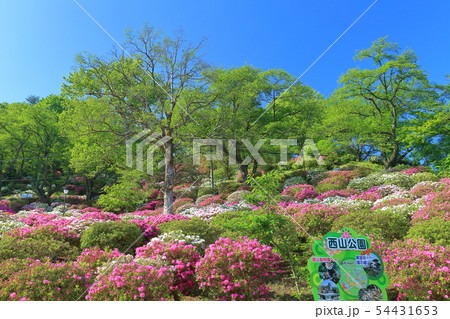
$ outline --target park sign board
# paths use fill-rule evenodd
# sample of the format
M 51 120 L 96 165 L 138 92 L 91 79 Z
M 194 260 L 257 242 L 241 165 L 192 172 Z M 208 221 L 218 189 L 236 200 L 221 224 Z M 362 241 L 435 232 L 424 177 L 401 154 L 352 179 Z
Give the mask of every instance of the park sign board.
M 376 252 L 372 251 L 370 240 L 365 236 L 358 235 L 356 232 L 349 228 L 345 228 L 339 232 L 329 232 L 320 240 L 315 241 L 312 248 L 314 255 L 308 261 L 308 269 L 311 275 L 310 279 L 312 286 L 314 299 L 318 301 L 348 300 L 355 301 L 359 300 L 366 301 L 376 301 L 387 300 L 386 288 L 388 284 L 388 280 L 387 276 L 384 272 L 384 266 L 381 258 Z

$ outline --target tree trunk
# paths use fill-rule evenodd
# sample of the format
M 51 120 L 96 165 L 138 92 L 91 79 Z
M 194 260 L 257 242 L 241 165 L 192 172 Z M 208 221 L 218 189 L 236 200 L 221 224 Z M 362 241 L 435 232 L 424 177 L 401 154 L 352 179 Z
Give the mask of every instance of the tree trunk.
M 258 164 L 256 160 L 254 159 L 253 161 L 252 174 L 255 176 L 257 173 Z
M 239 167 L 240 171 L 242 176 L 243 182 L 247 184 L 248 182 L 247 183 L 248 173 L 248 165 L 240 164 Z
M 173 214 L 173 205 L 174 199 L 173 201 L 174 173 L 174 166 L 173 151 L 174 147 L 172 138 L 164 144 L 164 150 L 165 172 L 165 177 L 163 190 L 164 194 L 164 214 Z
M 86 177 L 86 181 L 85 185 L 86 189 L 86 201 L 88 201 L 92 200 L 92 193 L 93 189 L 92 184 L 92 179 Z

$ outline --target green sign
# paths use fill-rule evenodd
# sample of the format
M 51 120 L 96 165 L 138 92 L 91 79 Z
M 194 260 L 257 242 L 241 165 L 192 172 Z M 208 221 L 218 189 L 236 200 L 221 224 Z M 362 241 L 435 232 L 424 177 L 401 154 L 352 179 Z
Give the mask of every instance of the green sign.
M 322 301 L 343 300 L 349 300 L 376 301 L 387 300 L 386 287 L 388 283 L 388 279 L 384 271 L 384 266 L 381 258 L 376 252 L 372 251 L 370 241 L 367 237 L 358 235 L 353 229 L 346 228 L 339 232 L 331 232 L 325 235 L 323 239 L 315 241 L 313 245 L 313 252 L 314 256 L 309 259 L 308 264 L 308 269 L 311 274 L 311 282 L 313 289 L 314 299 Z

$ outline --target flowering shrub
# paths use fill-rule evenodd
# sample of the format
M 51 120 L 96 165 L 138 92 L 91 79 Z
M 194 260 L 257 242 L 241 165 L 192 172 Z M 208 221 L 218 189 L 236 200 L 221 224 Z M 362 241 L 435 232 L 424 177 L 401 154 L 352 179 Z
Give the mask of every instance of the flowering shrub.
M 339 207 L 343 209 L 347 210 L 351 212 L 355 212 L 360 210 L 369 209 L 371 208 L 373 204 L 371 201 L 362 199 L 347 199 L 340 197 L 330 201 L 324 202 L 322 203 L 330 206 Z M 329 198 L 326 199 L 330 199 L 330 196 Z
M 23 218 L 20 218 L 21 221 L 30 226 L 38 226 L 46 224 L 51 220 L 58 218 L 58 216 L 54 214 L 36 213 L 32 213 Z
M 174 274 L 173 289 L 177 288 L 182 294 L 188 294 L 196 289 L 197 285 L 195 281 L 195 265 L 200 258 L 200 257 L 195 246 L 183 243 L 178 241 L 166 242 L 158 240 L 155 240 L 145 246 L 137 248 L 136 253 L 136 257 L 153 259 L 159 257 L 161 257 L 166 260 L 174 269 Z
M 390 213 L 403 215 L 408 216 L 412 216 L 421 206 L 415 203 L 407 203 L 403 204 L 394 206 L 386 206 L 379 209 L 379 210 L 384 211 L 390 212 Z
M 120 253 L 118 249 L 104 251 L 96 247 L 86 248 L 80 255 L 77 259 L 76 262 L 79 266 L 87 268 L 93 272 L 99 267 L 100 267 L 111 259 L 117 257 L 124 256 L 124 254 Z
M 302 185 L 297 185 L 291 186 L 283 190 L 284 191 L 280 194 L 283 195 L 289 195 L 294 197 L 299 201 L 310 198 L 314 198 L 318 196 L 312 185 L 304 184 Z
M 105 300 L 126 301 L 139 300 L 143 301 L 166 300 L 171 297 L 171 287 L 173 287 L 173 278 L 172 271 L 166 267 L 156 268 L 152 266 L 141 265 L 134 261 L 129 263 L 119 265 L 112 269 L 110 273 L 100 276 L 90 288 L 86 297 L 87 300 Z
M 412 203 L 412 200 L 407 198 L 394 198 L 390 199 L 385 199 L 377 200 L 372 208 L 372 209 L 376 209 L 386 207 L 391 207 L 405 204 Z
M 12 219 L 4 219 L 0 218 L 0 236 L 4 233 L 17 228 L 27 227 L 28 226 L 24 223 L 20 221 Z
M 163 203 L 164 202 L 157 200 L 153 200 L 155 201 L 151 201 L 145 205 L 140 207 L 137 209 L 138 211 L 147 210 L 154 210 L 159 207 L 162 207 Z
M 399 292 L 398 300 L 447 300 L 449 295 L 450 277 L 449 264 L 450 248 L 441 246 L 433 246 L 424 240 L 409 240 L 395 242 L 390 245 L 383 242 L 373 242 L 371 247 L 375 250 L 382 256 L 386 272 L 390 280 L 390 285 L 396 287 Z
M 174 231 L 182 231 L 184 234 L 192 236 L 197 236 L 205 240 L 205 244 L 208 245 L 214 243 L 219 237 L 224 230 L 220 227 L 212 224 L 199 218 L 195 217 L 190 220 L 174 220 L 160 225 L 160 233 L 168 233 Z
M 202 289 L 207 291 L 214 298 L 218 300 L 267 300 L 269 291 L 265 284 L 271 277 L 276 275 L 281 260 L 278 254 L 272 252 L 272 248 L 268 246 L 260 244 L 256 239 L 250 240 L 244 237 L 239 240 L 234 241 L 227 238 L 221 238 L 206 249 L 204 258 L 197 263 L 197 279 Z
M 84 295 L 84 290 L 89 286 L 92 281 L 91 276 L 83 271 L 76 263 L 60 263 L 42 262 L 37 260 L 32 262 L 26 267 L 16 272 L 12 273 L 9 279 L 1 283 L 0 294 L 0 300 L 34 300 L 51 301 L 64 300 L 71 301 L 76 300 Z
M 223 206 L 210 206 L 208 207 L 202 207 L 198 208 L 196 207 L 192 207 L 180 213 L 180 215 L 188 217 L 197 217 L 201 219 L 206 221 L 210 221 L 214 216 L 221 214 L 231 209 L 229 209 Z
M 359 193 L 357 190 L 347 189 L 349 190 L 332 190 L 321 194 L 316 198 L 321 201 L 326 198 L 331 197 L 338 196 L 345 197 L 349 197 L 353 195 L 355 195 Z
M 401 171 L 398 173 L 402 173 L 407 175 L 411 175 L 420 173 L 424 173 L 428 172 L 428 169 L 426 167 L 422 166 L 417 166 L 419 167 L 411 167 L 407 169 Z
M 61 223 L 49 224 L 39 226 L 19 228 L 14 229 L 8 232 L 8 235 L 12 237 L 21 239 L 22 238 L 47 239 L 51 238 L 58 241 L 65 241 L 77 247 L 79 243 L 79 235 L 65 226 L 67 222 L 63 220 Z
M 17 213 L 12 209 L 10 208 L 6 205 L 0 205 L 0 212 L 2 212 L 6 214 L 10 214 L 11 215 Z
M 172 206 L 174 211 L 175 211 L 180 207 L 186 204 L 192 204 L 194 203 L 193 199 L 189 198 L 180 198 L 174 201 L 173 206 Z
M 374 186 L 389 185 L 396 185 L 396 186 L 409 189 L 415 184 L 414 180 L 409 176 L 405 174 L 400 173 L 396 173 L 382 174 L 377 173 L 364 177 L 360 178 L 356 178 L 350 181 L 348 188 L 358 189 L 364 191 L 368 190 Z
M 189 220 L 189 218 L 185 216 L 179 215 L 175 215 L 159 214 L 161 215 L 150 216 L 145 219 L 145 221 L 149 224 L 154 226 L 158 226 L 164 223 L 169 222 L 175 220 Z
M 184 234 L 181 230 L 176 230 L 178 231 L 173 231 L 166 233 L 154 238 L 151 240 L 152 242 L 157 241 L 161 241 L 166 243 L 177 242 L 195 246 L 199 252 L 203 252 L 206 247 L 205 242 L 205 240 L 196 235 L 188 235 Z
M 445 184 L 441 182 L 422 181 L 422 182 L 417 183 L 410 191 L 410 193 L 417 197 L 421 197 L 426 195 L 431 192 L 438 192 L 443 190 L 445 186 Z
M 423 198 L 422 206 L 412 217 L 412 223 L 418 223 L 433 218 L 439 218 L 443 220 L 450 220 L 450 186 L 446 186 L 441 192 L 434 192 L 430 193 Z
M 79 219 L 86 220 L 94 219 L 95 220 L 108 220 L 115 221 L 120 220 L 120 217 L 115 214 L 101 211 L 97 211 L 95 212 L 87 212 L 80 216 Z
M 147 222 L 149 221 L 139 219 L 129 220 L 130 223 L 135 224 L 138 226 L 142 233 L 144 240 L 143 242 L 144 244 L 148 242 L 153 238 L 157 236 L 159 232 L 159 228 L 151 224 Z
M 222 204 L 226 201 L 228 194 L 219 194 L 208 198 L 204 200 L 197 205 L 201 206 L 207 206 L 213 204 Z

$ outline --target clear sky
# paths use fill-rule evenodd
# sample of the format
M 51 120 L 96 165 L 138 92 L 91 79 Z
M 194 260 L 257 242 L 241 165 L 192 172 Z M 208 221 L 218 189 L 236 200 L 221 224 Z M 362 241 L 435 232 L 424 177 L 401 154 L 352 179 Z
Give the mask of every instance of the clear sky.
M 169 35 L 175 30 L 183 28 L 188 39 L 196 42 L 205 36 L 208 40 L 204 52 L 209 63 L 224 67 L 237 67 L 248 64 L 265 69 L 281 68 L 298 77 L 374 0 L 230 0 L 224 1 L 214 0 L 76 0 L 119 42 L 123 41 L 123 31 L 130 27 L 138 31 L 145 21 Z M 33 94 L 43 97 L 59 93 L 63 78 L 73 69 L 75 54 L 85 51 L 106 56 L 113 46 L 113 42 L 77 5 L 73 0 L 0 0 L 0 102 L 18 102 Z M 445 75 L 450 73 L 450 0 L 378 0 L 371 10 L 360 20 L 340 40 L 301 80 L 326 96 L 336 88 L 338 77 L 349 68 L 358 65 L 352 60 L 356 50 L 367 48 L 377 38 L 388 35 L 390 40 L 415 51 L 423 68 L 428 71 L 431 81 L 447 83 Z

